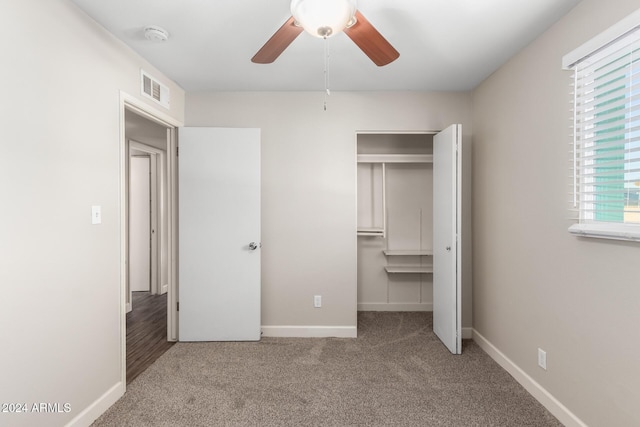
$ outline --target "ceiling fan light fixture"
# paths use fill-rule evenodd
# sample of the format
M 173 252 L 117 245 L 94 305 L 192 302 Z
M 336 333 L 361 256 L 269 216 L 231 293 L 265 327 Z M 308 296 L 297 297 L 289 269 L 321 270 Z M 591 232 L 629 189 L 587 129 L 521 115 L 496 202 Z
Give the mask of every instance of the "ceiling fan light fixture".
M 316 37 L 323 38 L 328 38 L 343 31 L 355 19 L 356 5 L 356 0 L 292 0 L 291 5 L 291 12 L 297 24 L 303 27 L 307 32 Z

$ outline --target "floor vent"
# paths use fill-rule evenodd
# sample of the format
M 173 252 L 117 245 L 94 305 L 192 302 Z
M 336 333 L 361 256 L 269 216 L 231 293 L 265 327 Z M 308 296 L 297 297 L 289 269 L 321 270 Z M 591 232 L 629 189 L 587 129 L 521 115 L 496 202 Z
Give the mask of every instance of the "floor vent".
M 164 107 L 169 109 L 169 103 L 170 95 L 169 88 L 165 86 L 159 82 L 143 70 L 141 72 L 141 91 L 142 95 L 151 99 L 155 101 Z

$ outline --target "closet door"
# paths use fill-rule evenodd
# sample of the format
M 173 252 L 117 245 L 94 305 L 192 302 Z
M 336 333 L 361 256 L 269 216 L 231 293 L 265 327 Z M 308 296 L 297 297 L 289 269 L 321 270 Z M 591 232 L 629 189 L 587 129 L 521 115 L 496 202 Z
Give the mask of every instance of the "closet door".
M 151 291 L 151 223 L 150 200 L 151 196 L 150 169 L 150 156 L 131 156 L 130 161 L 129 202 L 129 283 L 130 292 Z
M 197 128 L 180 128 L 179 136 L 179 341 L 246 341 L 259 340 L 261 331 L 260 308 L 260 129 Z
M 460 243 L 461 219 L 461 125 L 452 125 L 434 137 L 434 241 L 433 314 L 433 331 L 453 354 L 461 354 L 461 247 Z

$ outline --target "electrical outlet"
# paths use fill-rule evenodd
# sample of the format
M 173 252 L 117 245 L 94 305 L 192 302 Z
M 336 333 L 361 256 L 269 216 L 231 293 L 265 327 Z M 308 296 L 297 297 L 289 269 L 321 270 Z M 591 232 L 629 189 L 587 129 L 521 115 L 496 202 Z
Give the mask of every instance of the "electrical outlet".
M 545 370 L 547 369 L 547 355 L 545 351 L 539 348 L 538 349 L 538 366 Z
M 320 308 L 322 304 L 321 296 L 319 295 L 315 295 L 314 298 L 314 307 L 316 308 Z

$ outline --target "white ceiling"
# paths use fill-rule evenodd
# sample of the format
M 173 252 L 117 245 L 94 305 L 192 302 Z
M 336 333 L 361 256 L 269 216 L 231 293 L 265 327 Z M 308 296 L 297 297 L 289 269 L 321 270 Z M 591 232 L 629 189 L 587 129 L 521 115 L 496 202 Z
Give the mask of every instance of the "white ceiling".
M 71 0 L 83 10 L 187 91 L 208 90 L 224 91 L 301 90 L 322 90 L 324 86 L 324 41 L 303 32 L 273 64 L 254 64 L 249 60 L 269 38 L 290 16 L 290 0 Z M 331 90 L 469 90 L 473 88 L 576 5 L 581 0 L 358 0 L 358 9 L 400 53 L 400 58 L 387 66 L 377 68 L 344 33 L 329 38 L 329 75 Z M 156 24 L 170 32 L 170 39 L 162 43 L 151 43 L 144 38 L 143 27 Z

